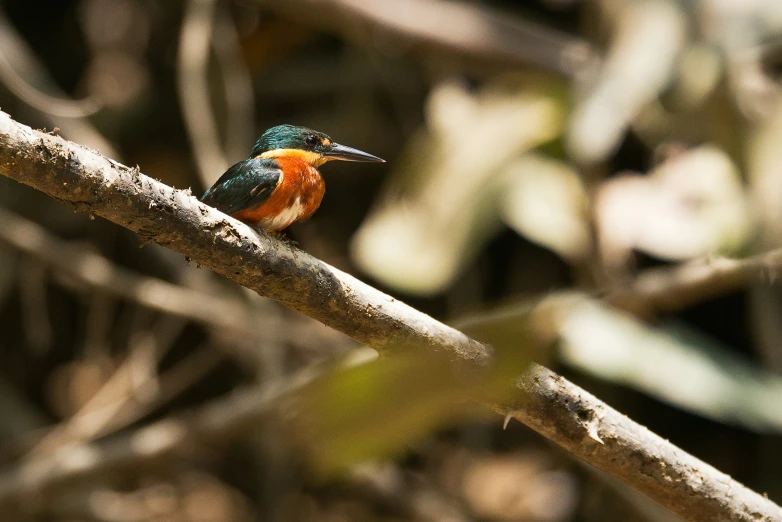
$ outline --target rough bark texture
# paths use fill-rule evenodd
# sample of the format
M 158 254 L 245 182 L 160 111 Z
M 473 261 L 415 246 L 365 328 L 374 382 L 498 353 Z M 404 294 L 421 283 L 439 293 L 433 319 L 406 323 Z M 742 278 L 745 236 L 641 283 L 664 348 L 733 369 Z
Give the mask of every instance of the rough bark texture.
M 508 411 L 504 408 L 494 408 L 499 412 L 513 417 L 592 465 L 603 470 L 664 505 L 687 520 L 698 521 L 782 521 L 782 508 L 709 465 L 687 453 L 646 428 L 634 422 L 573 383 L 543 367 L 535 365 L 519 382 L 520 388 L 526 391 L 526 399 L 520 409 Z
M 484 345 L 298 250 L 258 234 L 245 225 L 201 204 L 186 191 L 176 190 L 80 146 L 14 122 L 9 116 L 0 112 L 0 173 L 44 192 L 74 206 L 77 211 L 93 213 L 135 231 L 144 241 L 160 243 L 259 293 L 309 315 L 371 347 L 388 354 L 399 348 L 431 349 L 448 355 L 452 361 L 471 367 L 484 367 L 491 363 L 491 353 Z M 519 402 L 513 408 L 494 406 L 497 412 L 516 418 L 585 461 L 613 475 L 691 521 L 782 521 L 782 508 L 660 438 L 561 377 L 536 365 L 520 383 Z M 132 444 L 110 446 L 111 441 L 82 447 L 75 455 L 70 449 L 42 461 L 25 464 L 28 473 L 0 476 L 0 506 L 25 494 L 68 483 L 72 478 L 94 476 L 131 461 L 136 464 L 172 451 L 186 440 L 176 428 L 165 438 L 143 437 Z M 248 407 L 242 420 L 256 415 L 258 410 Z M 193 433 L 211 434 L 213 430 L 202 426 Z M 143 435 L 152 425 L 131 437 Z

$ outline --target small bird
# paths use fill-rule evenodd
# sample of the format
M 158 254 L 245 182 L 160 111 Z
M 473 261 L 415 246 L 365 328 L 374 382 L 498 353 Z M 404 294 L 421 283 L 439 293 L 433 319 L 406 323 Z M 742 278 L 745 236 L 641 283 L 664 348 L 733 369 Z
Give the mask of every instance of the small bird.
M 325 192 L 325 184 L 318 167 L 331 160 L 366 162 L 384 162 L 383 159 L 356 149 L 335 143 L 325 134 L 301 126 L 281 125 L 266 130 L 254 145 L 249 158 L 230 167 L 202 197 L 201 201 L 235 218 L 271 233 L 282 231 L 293 223 L 309 218 L 319 207 Z

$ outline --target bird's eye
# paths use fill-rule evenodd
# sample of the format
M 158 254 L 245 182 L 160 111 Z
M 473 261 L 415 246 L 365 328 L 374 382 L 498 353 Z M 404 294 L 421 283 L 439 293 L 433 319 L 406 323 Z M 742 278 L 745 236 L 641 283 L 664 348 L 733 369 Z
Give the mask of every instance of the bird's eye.
M 309 146 L 313 146 L 313 147 L 318 144 L 319 144 L 319 139 L 314 135 L 310 135 L 305 138 L 305 143 Z

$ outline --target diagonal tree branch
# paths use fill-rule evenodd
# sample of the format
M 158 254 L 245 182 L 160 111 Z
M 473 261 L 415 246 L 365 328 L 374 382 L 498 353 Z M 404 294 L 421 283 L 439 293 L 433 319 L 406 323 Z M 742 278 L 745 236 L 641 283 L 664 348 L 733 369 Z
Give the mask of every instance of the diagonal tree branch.
M 177 190 L 147 177 L 132 169 L 62 139 L 19 125 L 3 114 L 0 118 L 0 159 L 2 174 L 39 189 L 60 200 L 72 204 L 77 211 L 98 215 L 136 232 L 143 241 L 161 244 L 265 296 L 273 298 L 324 323 L 367 345 L 382 351 L 391 347 L 425 346 L 450 355 L 452 360 L 486 365 L 490 359 L 488 348 L 453 329 L 290 246 L 267 237 L 261 237 L 250 227 L 198 202 L 188 191 Z
M 390 356 L 398 349 L 429 349 L 445 354 L 455 363 L 468 368 L 484 368 L 492 362 L 491 352 L 486 346 L 298 250 L 256 233 L 245 225 L 199 203 L 188 191 L 176 190 L 80 146 L 16 123 L 7 115 L 0 112 L 0 173 L 73 205 L 77 211 L 93 213 L 137 232 L 144 241 L 160 243 L 259 293 L 309 315 Z M 514 417 L 587 462 L 611 474 L 689 520 L 720 521 L 782 521 L 782 508 L 642 427 L 563 378 L 535 365 L 519 383 L 519 400 L 514 407 L 491 405 L 498 413 Z M 92 445 L 70 460 L 67 454 L 56 455 L 50 460 L 32 464 L 45 473 L 20 475 L 13 471 L 0 475 L 0 506 L 20 499 L 19 495 L 69 483 L 72 478 L 98 473 L 157 454 L 155 440 L 141 437 L 142 442 L 111 447 L 105 459 L 99 457 L 109 446 Z M 163 442 L 185 438 L 177 428 Z M 253 416 L 253 409 L 243 406 L 244 421 Z M 214 433 L 202 426 L 195 433 Z M 67 467 L 57 466 L 65 459 Z

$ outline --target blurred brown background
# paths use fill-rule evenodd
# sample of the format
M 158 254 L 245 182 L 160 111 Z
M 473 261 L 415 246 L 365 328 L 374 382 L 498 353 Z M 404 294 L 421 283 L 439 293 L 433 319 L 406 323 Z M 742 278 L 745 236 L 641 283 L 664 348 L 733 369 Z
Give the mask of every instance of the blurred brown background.
M 4 0 L 0 14 L 0 108 L 25 125 L 51 130 L 174 186 L 200 195 L 228 166 L 246 157 L 260 132 L 281 122 L 309 126 L 387 160 L 387 165 L 340 164 L 323 167 L 328 193 L 316 216 L 288 231 L 302 249 L 446 322 L 543 362 L 673 443 L 778 502 L 782 497 L 782 377 L 782 297 L 773 263 L 735 281 L 716 275 L 707 292 L 680 291 L 678 275 L 655 280 L 650 288 L 673 298 L 649 300 L 631 284 L 658 269 L 669 276 L 680 262 L 708 268 L 782 247 L 782 5 L 778 1 L 560 0 L 514 1 L 374 0 L 103 0 L 45 1 Z M 231 284 L 156 245 L 141 246 L 137 236 L 3 178 L 0 190 L 0 494 L 16 469 L 79 442 L 112 438 L 169 416 L 208 407 L 235 392 L 289 384 L 308 372 L 336 372 L 340 394 L 325 386 L 320 431 L 307 444 L 334 452 L 320 457 L 341 470 L 325 473 L 287 443 L 307 427 L 264 421 L 139 466 L 126 466 L 32 498 L 21 512 L 0 514 L 2 520 L 198 521 L 293 520 L 563 521 L 678 520 L 675 516 L 613 479 L 583 464 L 522 426 L 473 410 L 451 417 L 433 409 L 453 406 L 430 398 L 439 392 L 386 369 L 374 375 L 372 352 L 303 316 Z M 362 405 L 360 398 L 400 395 L 428 404 L 423 421 L 380 401 Z M 368 362 L 365 375 L 340 382 L 338 367 Z M 554 342 L 544 350 L 516 335 L 531 330 Z M 364 407 L 380 414 L 342 422 L 341 412 Z M 359 464 L 346 448 L 364 448 Z

